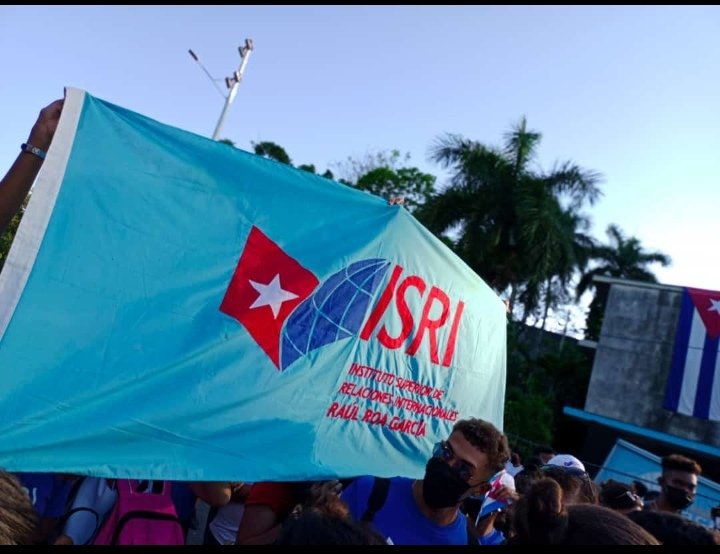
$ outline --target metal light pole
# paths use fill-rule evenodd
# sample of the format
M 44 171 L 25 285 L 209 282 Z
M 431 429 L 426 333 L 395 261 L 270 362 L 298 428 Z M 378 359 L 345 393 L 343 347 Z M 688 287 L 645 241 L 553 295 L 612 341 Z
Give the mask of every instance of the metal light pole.
M 231 77 L 226 77 L 225 82 L 229 92 L 227 96 L 223 95 L 225 99 L 224 105 L 218 121 L 212 136 L 212 140 L 217 140 L 226 116 L 230 106 L 236 97 L 238 88 L 251 53 L 253 50 L 253 43 L 251 39 L 246 39 L 244 47 L 239 47 L 238 50 L 241 58 L 241 62 L 237 70 L 233 73 Z M 190 54 L 201 67 L 212 81 L 215 86 L 220 90 L 216 83 L 217 80 L 212 77 L 199 60 L 195 53 L 189 49 Z

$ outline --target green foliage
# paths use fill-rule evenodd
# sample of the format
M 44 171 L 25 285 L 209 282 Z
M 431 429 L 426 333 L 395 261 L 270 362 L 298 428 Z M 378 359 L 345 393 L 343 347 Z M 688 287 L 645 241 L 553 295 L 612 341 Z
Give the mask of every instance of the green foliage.
M 387 168 L 391 170 L 397 170 L 401 163 L 408 163 L 410 159 L 410 153 L 403 154 L 398 150 L 395 149 L 391 150 L 384 150 L 368 151 L 361 157 L 355 157 L 349 156 L 342 162 L 334 164 L 339 176 L 340 182 L 355 184 L 360 180 L 360 178 L 376 169 L 383 168 Z
M 592 248 L 591 257 L 595 262 L 595 266 L 583 274 L 576 288 L 576 297 L 580 298 L 584 292 L 595 289 L 595 293 L 586 322 L 586 337 L 593 340 L 597 340 L 600 334 L 606 301 L 607 289 L 603 288 L 598 289 L 593 282 L 595 276 L 603 275 L 615 278 L 649 282 L 657 282 L 657 277 L 647 268 L 651 264 L 657 263 L 663 266 L 671 265 L 671 258 L 662 252 L 645 250 L 637 237 L 627 237 L 617 225 L 611 224 L 606 231 L 610 243 L 606 245 L 597 245 Z
M 585 232 L 590 222 L 579 210 L 583 203 L 593 203 L 600 194 L 598 187 L 599 175 L 568 162 L 558 164 L 549 173 L 536 168 L 536 153 L 542 134 L 527 130 L 526 119 L 522 118 L 506 135 L 504 144 L 500 149 L 450 134 L 441 136 L 432 148 L 432 158 L 442 166 L 452 170 L 449 186 L 416 211 L 417 218 L 437 235 L 456 234 L 455 250 L 498 294 L 510 290 L 511 308 L 519 297 L 527 315 L 544 306 L 546 312 L 561 301 L 576 270 L 584 266 L 592 240 Z
M 418 168 L 405 165 L 410 161 L 410 154 L 402 155 L 399 150 L 386 151 L 380 150 L 367 152 L 364 156 L 357 158 L 349 157 L 343 162 L 335 164 L 339 174 L 339 182 L 366 191 L 383 198 L 400 197 L 404 198 L 404 205 L 411 211 L 421 205 L 434 195 L 436 176 L 421 172 Z
M 231 139 L 225 138 L 221 139 L 220 138 L 217 142 L 225 144 L 230 146 L 235 147 L 235 143 Z
M 557 437 L 558 425 L 562 420 L 562 410 L 565 405 L 583 408 L 593 362 L 575 342 L 541 330 L 528 328 L 517 322 L 511 322 L 508 327 L 508 345 L 507 378 L 505 409 L 505 430 L 510 438 L 517 437 L 535 444 L 554 444 L 553 437 Z
M 266 157 L 287 165 L 292 165 L 291 159 L 284 148 L 273 142 L 268 141 L 257 142 L 251 142 L 255 154 Z
M 25 199 L 20 210 L 13 218 L 4 233 L 0 237 L 0 270 L 2 270 L 8 254 L 21 220 L 30 198 L 29 194 Z
M 380 167 L 370 171 L 359 178 L 355 186 L 357 188 L 387 199 L 400 196 L 404 198 L 404 205 L 411 211 L 416 207 L 424 203 L 434 192 L 435 176 L 421 172 L 417 167 L 402 167 L 395 170 L 388 167 Z

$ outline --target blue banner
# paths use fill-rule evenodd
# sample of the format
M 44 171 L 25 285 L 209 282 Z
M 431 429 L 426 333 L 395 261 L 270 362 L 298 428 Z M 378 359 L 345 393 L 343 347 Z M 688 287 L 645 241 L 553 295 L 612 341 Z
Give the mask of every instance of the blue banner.
M 659 491 L 660 487 L 656 480 L 662 473 L 661 459 L 657 456 L 619 438 L 609 454 L 603 466 L 594 478 L 595 482 L 599 484 L 609 479 L 631 484 L 633 480 L 639 480 L 651 490 Z M 706 478 L 699 476 L 696 494 L 693 504 L 681 513 L 686 517 L 707 527 L 713 528 L 714 523 L 711 514 L 711 508 L 720 505 L 720 485 Z
M 505 385 L 506 314 L 502 301 L 473 271 L 401 207 L 359 190 L 157 122 L 73 88 L 68 90 L 62 117 L 0 280 L 0 466 L 12 471 L 54 471 L 112 477 L 188 480 L 290 480 L 353 476 L 361 474 L 421 476 L 434 442 L 447 437 L 456 420 L 474 415 L 502 426 Z

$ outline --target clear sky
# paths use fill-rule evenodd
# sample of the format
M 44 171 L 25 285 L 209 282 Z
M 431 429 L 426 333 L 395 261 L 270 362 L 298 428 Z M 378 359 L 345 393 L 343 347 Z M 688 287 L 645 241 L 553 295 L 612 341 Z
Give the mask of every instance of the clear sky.
M 397 148 L 412 155 L 411 163 L 438 176 L 444 173 L 426 158 L 428 149 L 439 134 L 450 131 L 488 144 L 498 144 L 509 126 L 526 114 L 529 127 L 543 133 L 539 163 L 548 170 L 555 161 L 569 160 L 604 174 L 603 197 L 590 211 L 595 236 L 605 239 L 605 227 L 613 221 L 648 247 L 671 255 L 671 268 L 653 268 L 664 283 L 720 290 L 720 257 L 716 241 L 720 234 L 717 195 L 720 172 L 720 7 L 716 6 L 350 6 L 210 6 L 196 7 L 148 6 L 0 6 L 0 50 L 2 117 L 0 128 L 0 172 L 11 165 L 40 108 L 61 95 L 65 84 L 83 89 L 95 96 L 191 132 L 211 137 L 224 100 L 188 52 L 191 47 L 214 77 L 223 78 L 236 69 L 240 61 L 237 49 L 249 37 L 256 45 L 221 135 L 250 150 L 250 141 L 269 140 L 282 144 L 296 163 L 314 163 L 320 171 L 350 156 L 360 157 L 369 150 Z

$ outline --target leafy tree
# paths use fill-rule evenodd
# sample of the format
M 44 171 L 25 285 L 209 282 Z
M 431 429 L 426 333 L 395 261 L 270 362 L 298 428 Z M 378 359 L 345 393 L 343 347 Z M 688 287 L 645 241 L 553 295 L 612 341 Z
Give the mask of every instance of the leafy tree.
M 367 191 L 384 198 L 396 197 L 400 196 L 404 198 L 404 205 L 411 210 L 425 202 L 434 193 L 435 176 L 425 173 L 414 167 L 402 167 L 395 170 L 388 167 L 381 167 L 371 170 L 360 177 L 355 185 L 359 189 Z
M 581 265 L 582 257 L 579 247 L 585 240 L 578 237 L 585 217 L 578 211 L 586 202 L 592 204 L 599 196 L 599 174 L 581 168 L 570 162 L 559 163 L 549 172 L 535 169 L 536 154 L 541 137 L 540 133 L 528 130 L 526 121 L 523 117 L 506 135 L 503 146 L 496 148 L 450 134 L 439 137 L 431 152 L 432 159 L 453 172 L 448 187 L 435 196 L 416 212 L 417 217 L 436 234 L 456 233 L 457 238 L 454 242 L 458 254 L 491 286 L 500 293 L 509 289 L 512 307 L 519 293 L 524 292 L 523 304 L 527 310 L 535 310 L 541 302 L 541 290 L 552 291 L 553 280 L 565 287 L 574 267 Z
M 576 288 L 576 296 L 578 300 L 587 290 L 596 289 L 587 320 L 586 337 L 595 340 L 599 338 L 607 296 L 607 287 L 596 288 L 593 282 L 594 276 L 603 275 L 615 278 L 649 282 L 657 282 L 657 277 L 646 267 L 657 262 L 664 267 L 671 264 L 671 258 L 662 252 L 645 250 L 637 237 L 627 237 L 617 225 L 611 223 L 606 230 L 609 240 L 609 244 L 596 246 L 592 249 L 592 257 L 596 264 L 593 268 L 583 274 Z
M 404 205 L 411 211 L 428 200 L 435 192 L 435 185 L 436 177 L 421 171 L 417 168 L 406 165 L 410 159 L 410 154 L 402 155 L 399 150 L 381 151 L 367 152 L 363 157 L 357 158 L 349 157 L 343 162 L 335 164 L 340 176 L 340 182 L 371 193 L 387 199 L 391 197 L 404 197 Z
M 348 156 L 344 161 L 333 164 L 338 174 L 341 181 L 350 184 L 356 184 L 365 175 L 379 168 L 388 168 L 392 170 L 398 169 L 402 163 L 408 163 L 410 160 L 410 153 L 401 154 L 399 150 L 394 149 L 392 150 L 381 150 L 369 151 L 360 157 L 356 157 Z
M 23 202 L 20 210 L 13 218 L 3 234 L 0 237 L 0 269 L 1 271 L 7 258 L 8 253 L 19 226 L 21 220 L 30 198 L 30 194 L 28 194 Z
M 292 165 L 291 159 L 284 148 L 273 142 L 266 141 L 256 143 L 251 141 L 255 154 L 266 157 L 287 165 Z

